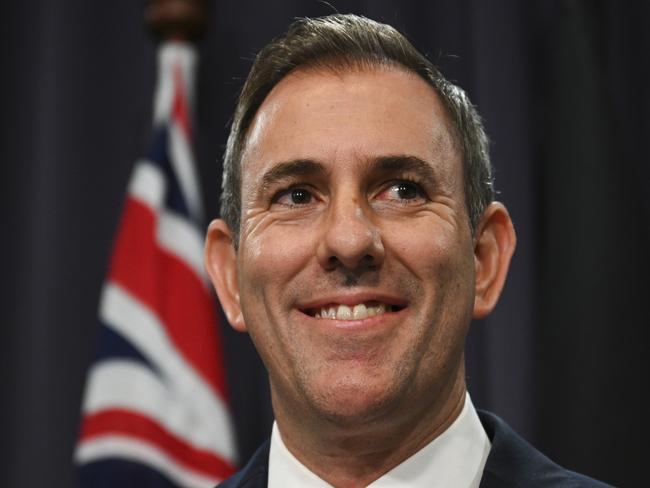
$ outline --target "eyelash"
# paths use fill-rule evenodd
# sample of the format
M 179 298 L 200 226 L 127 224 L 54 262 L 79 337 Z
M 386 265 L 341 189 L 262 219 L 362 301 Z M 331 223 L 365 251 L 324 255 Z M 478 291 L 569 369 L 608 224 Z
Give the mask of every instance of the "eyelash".
M 279 191 L 274 195 L 272 199 L 272 203 L 278 203 L 281 198 L 288 195 L 295 191 L 302 191 L 306 192 L 309 196 L 310 200 L 315 198 L 314 192 L 304 185 L 294 185 L 287 188 L 283 189 Z M 290 208 L 300 207 L 310 202 L 299 204 L 301 203 L 282 204 Z
M 282 204 L 290 208 L 295 208 L 303 206 L 311 202 L 312 199 L 316 198 L 312 189 L 307 185 L 296 184 L 278 191 L 272 198 L 272 203 L 277 204 L 281 198 L 289 195 L 290 196 L 293 191 L 303 191 L 309 196 L 309 202 L 299 203 Z M 402 184 L 406 184 L 413 187 L 417 193 L 416 197 L 412 199 L 411 198 L 399 199 L 407 205 L 410 200 L 414 200 L 418 198 L 427 198 L 427 195 L 420 182 L 415 179 L 406 176 L 388 182 L 378 194 L 381 194 L 393 187 Z
M 417 194 L 415 198 L 400 199 L 404 204 L 408 204 L 411 200 L 415 200 L 419 198 L 425 199 L 428 198 L 426 193 L 423 187 L 420 182 L 415 179 L 406 176 L 398 179 L 393 180 L 387 183 L 380 192 L 379 195 L 389 190 L 394 187 L 402 184 L 406 184 L 413 187 Z

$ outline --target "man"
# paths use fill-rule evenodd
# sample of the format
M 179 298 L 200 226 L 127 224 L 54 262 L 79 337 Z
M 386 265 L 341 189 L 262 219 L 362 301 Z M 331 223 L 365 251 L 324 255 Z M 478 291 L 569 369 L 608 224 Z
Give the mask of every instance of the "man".
M 476 412 L 466 392 L 463 347 L 471 319 L 489 315 L 499 297 L 515 245 L 515 234 L 506 207 L 494 200 L 487 142 L 480 119 L 463 91 L 449 82 L 393 28 L 356 16 L 335 15 L 326 18 L 301 20 L 260 52 L 243 89 L 234 119 L 224 162 L 222 218 L 211 223 L 207 234 L 206 265 L 228 319 L 236 331 L 248 331 L 268 370 L 276 422 L 269 443 L 263 445 L 245 469 L 223 486 L 319 486 L 355 487 L 420 486 L 459 487 L 496 486 L 604 486 L 553 464 L 491 414 Z

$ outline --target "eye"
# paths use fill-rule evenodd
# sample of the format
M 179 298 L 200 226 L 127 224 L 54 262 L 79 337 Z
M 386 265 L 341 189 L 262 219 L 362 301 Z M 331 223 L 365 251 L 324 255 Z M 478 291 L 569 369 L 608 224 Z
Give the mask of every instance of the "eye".
M 403 180 L 392 183 L 376 197 L 380 200 L 410 201 L 424 198 L 424 193 L 420 186 L 413 182 Z
M 272 201 L 281 205 L 294 206 L 305 205 L 311 203 L 314 198 L 312 193 L 308 190 L 304 188 L 297 187 L 281 191 Z

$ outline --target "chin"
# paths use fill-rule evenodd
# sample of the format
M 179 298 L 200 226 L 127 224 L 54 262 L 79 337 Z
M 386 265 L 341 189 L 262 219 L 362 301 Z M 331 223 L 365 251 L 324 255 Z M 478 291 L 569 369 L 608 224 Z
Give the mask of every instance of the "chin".
M 401 397 L 400 393 L 392 390 L 384 384 L 377 385 L 355 382 L 338 382 L 328 385 L 319 393 L 312 395 L 312 406 L 323 417 L 338 425 L 346 426 L 359 425 L 376 419 L 391 412 Z

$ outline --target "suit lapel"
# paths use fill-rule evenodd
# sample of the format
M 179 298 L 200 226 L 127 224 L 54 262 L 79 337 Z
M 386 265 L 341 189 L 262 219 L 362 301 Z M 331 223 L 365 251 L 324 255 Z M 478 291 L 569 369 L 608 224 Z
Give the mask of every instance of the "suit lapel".
M 231 478 L 220 484 L 218 488 L 267 488 L 268 480 L 268 467 L 270 447 L 270 440 L 267 440 L 255 453 L 244 468 Z

